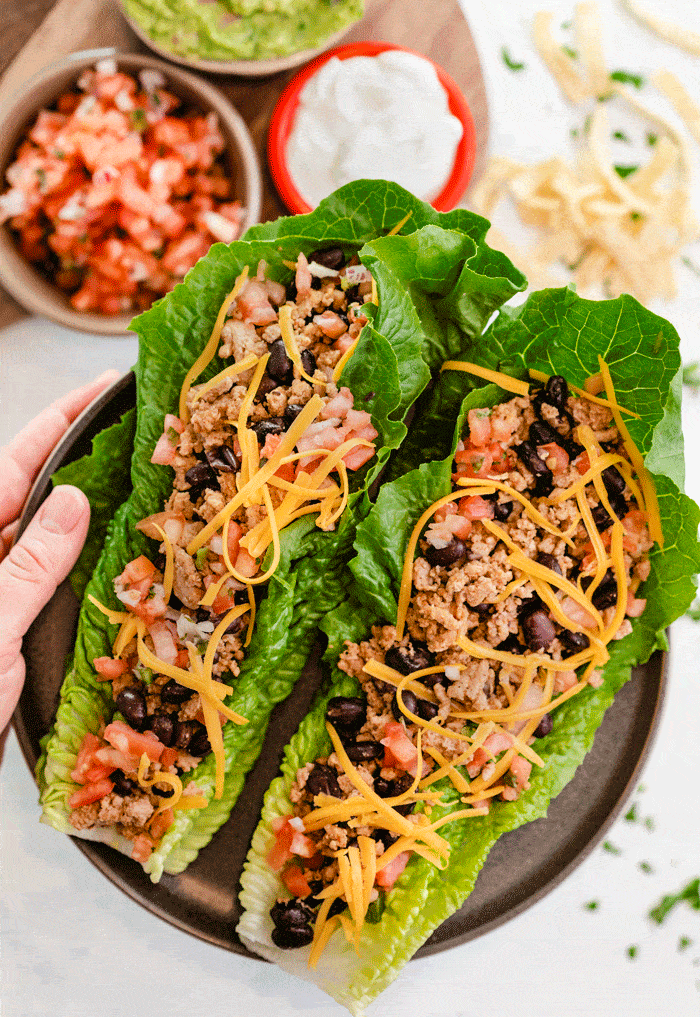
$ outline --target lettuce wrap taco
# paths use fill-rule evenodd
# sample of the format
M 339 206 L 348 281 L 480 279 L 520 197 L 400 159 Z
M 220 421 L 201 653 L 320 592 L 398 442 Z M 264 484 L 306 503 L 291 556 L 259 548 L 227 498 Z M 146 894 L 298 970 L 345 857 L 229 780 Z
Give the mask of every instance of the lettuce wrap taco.
M 421 293 L 430 304 L 432 277 L 416 275 L 414 296 L 386 259 L 400 231 L 412 237 L 412 254 L 435 268 L 433 250 L 440 249 L 440 277 L 456 294 L 461 276 L 483 279 L 483 294 L 464 305 L 478 332 L 496 307 L 524 284 L 507 259 L 482 243 L 487 222 L 464 211 L 441 215 L 400 188 L 383 182 L 363 182 L 343 188 L 309 215 L 255 227 L 238 243 L 214 246 L 173 292 L 132 323 L 139 338 L 137 420 L 131 464 L 132 492 L 113 517 L 100 558 L 85 590 L 73 659 L 64 684 L 56 724 L 37 767 L 44 821 L 65 832 L 105 842 L 139 860 L 153 880 L 184 869 L 229 815 L 247 773 L 260 750 L 271 710 L 288 695 L 308 656 L 319 619 L 343 600 L 356 525 L 369 512 L 368 488 L 407 433 L 403 418 L 441 362 L 427 342 L 414 299 Z M 70 467 L 60 479 L 73 480 Z
M 320 986 L 355 1014 L 361 1014 L 441 922 L 460 907 L 470 892 L 490 849 L 501 834 L 546 814 L 548 803 L 575 774 L 615 693 L 665 639 L 664 629 L 692 603 L 700 560 L 697 506 L 684 494 L 678 337 L 671 325 L 628 297 L 592 303 L 564 289 L 534 293 L 518 311 L 503 310 L 480 339 L 463 338 L 462 353 L 446 359 L 439 383 L 421 400 L 415 422 L 368 517 L 357 528 L 349 600 L 326 616 L 328 682 L 284 753 L 282 772 L 269 789 L 241 881 L 244 912 L 237 930 L 247 947 Z M 458 325 L 443 318 L 437 344 Z

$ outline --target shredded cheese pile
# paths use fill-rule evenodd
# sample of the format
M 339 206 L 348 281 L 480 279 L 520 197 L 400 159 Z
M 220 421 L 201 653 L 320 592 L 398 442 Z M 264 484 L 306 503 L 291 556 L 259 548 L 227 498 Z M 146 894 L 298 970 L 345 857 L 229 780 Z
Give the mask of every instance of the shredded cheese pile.
M 497 203 L 509 194 L 523 222 L 540 230 L 541 238 L 527 251 L 515 248 L 498 230 L 492 230 L 488 241 L 508 255 L 536 287 L 558 284 L 550 269 L 555 263 L 567 267 L 580 291 L 604 292 L 612 297 L 628 291 L 646 304 L 654 297 L 671 298 L 677 294 L 672 262 L 685 246 L 700 237 L 700 228 L 690 204 L 690 158 L 686 136 L 638 100 L 629 87 L 611 80 L 604 62 L 599 12 L 595 3 L 578 3 L 574 22 L 580 58 L 574 59 L 552 35 L 552 13 L 541 11 L 534 17 L 533 34 L 538 51 L 568 100 L 574 104 L 595 103 L 583 134 L 578 164 L 571 166 L 558 156 L 530 166 L 502 157 L 493 158 L 472 194 L 473 208 L 490 218 Z M 611 133 L 607 109 L 597 98 L 614 95 L 662 134 L 648 162 L 622 179 L 616 171 L 610 145 Z M 689 131 L 700 141 L 700 109 L 675 75 L 662 68 L 653 77 L 653 84 L 669 100 Z

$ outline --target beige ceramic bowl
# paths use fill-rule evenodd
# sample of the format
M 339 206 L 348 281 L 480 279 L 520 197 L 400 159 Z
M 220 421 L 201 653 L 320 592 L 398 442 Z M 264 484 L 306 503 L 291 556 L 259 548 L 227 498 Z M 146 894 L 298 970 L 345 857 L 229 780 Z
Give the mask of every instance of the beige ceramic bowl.
M 192 58 L 170 51 L 151 38 L 137 22 L 127 14 L 124 4 L 120 2 L 120 10 L 133 32 L 151 49 L 166 59 L 205 73 L 236 75 L 244 77 L 260 77 L 272 75 L 301 66 L 340 42 L 358 22 L 353 22 L 341 30 L 328 36 L 320 47 L 295 52 L 282 57 L 254 60 L 223 60 Z
M 259 221 L 262 197 L 262 182 L 260 168 L 252 139 L 241 116 L 216 88 L 183 70 L 149 56 L 117 53 L 114 49 L 99 49 L 73 54 L 39 72 L 0 110 L 0 168 L 3 190 L 5 186 L 4 174 L 19 144 L 41 109 L 51 107 L 62 93 L 72 86 L 82 71 L 101 59 L 114 58 L 120 70 L 133 74 L 145 68 L 159 70 L 164 76 L 168 87 L 191 106 L 204 112 L 214 111 L 218 116 L 222 132 L 227 142 L 227 168 L 235 182 L 235 198 L 241 201 L 246 210 L 243 229 Z M 127 331 L 133 315 L 107 316 L 73 309 L 66 294 L 50 283 L 19 253 L 10 229 L 4 225 L 0 229 L 0 284 L 29 311 L 43 315 L 65 326 L 90 333 L 115 335 Z

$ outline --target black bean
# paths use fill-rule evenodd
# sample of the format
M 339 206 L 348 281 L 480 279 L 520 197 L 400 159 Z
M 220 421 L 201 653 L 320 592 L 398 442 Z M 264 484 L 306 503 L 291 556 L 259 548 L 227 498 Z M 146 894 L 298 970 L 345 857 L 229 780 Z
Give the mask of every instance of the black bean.
M 253 425 L 252 429 L 255 433 L 261 447 L 265 442 L 267 435 L 278 435 L 283 433 L 286 429 L 284 421 L 281 417 L 271 417 L 259 421 Z
M 453 564 L 466 555 L 467 551 L 465 543 L 457 537 L 455 537 L 445 546 L 440 548 L 429 545 L 425 553 L 426 560 L 433 566 L 448 566 Z
M 117 707 L 124 716 L 129 724 L 137 730 L 141 730 L 144 725 L 146 718 L 146 703 L 144 695 L 137 687 L 131 686 L 127 686 L 117 695 L 116 702 Z
M 279 338 L 269 345 L 269 359 L 267 365 L 267 372 L 272 378 L 277 379 L 280 383 L 290 384 L 293 378 L 293 364 L 287 353 L 283 340 Z
M 617 603 L 617 583 L 614 575 L 611 570 L 607 570 L 601 582 L 594 592 L 591 599 L 596 608 L 601 611 Z M 592 583 L 592 577 L 588 576 L 582 579 L 581 585 L 585 592 Z
M 197 731 L 197 723 L 193 721 L 180 721 L 176 723 L 174 746 L 183 750 L 188 750 L 191 742 Z
M 516 454 L 530 472 L 534 475 L 536 482 L 534 492 L 536 496 L 546 496 L 550 494 L 553 488 L 553 478 L 550 470 L 538 454 L 535 447 L 529 442 L 524 442 L 513 447 Z
M 404 675 L 433 666 L 435 658 L 425 645 L 417 643 L 409 644 L 403 647 L 392 647 L 385 653 L 385 664 Z
M 149 726 L 161 743 L 168 747 L 172 746 L 175 737 L 176 721 L 174 715 L 166 713 L 155 713 L 149 719 Z
M 422 699 L 418 699 L 417 714 L 418 716 L 427 721 L 434 719 L 437 715 L 438 709 L 437 705 L 427 700 Z
M 354 302 L 363 302 L 359 295 L 359 283 L 345 290 L 346 301 L 348 306 Z
M 528 598 L 521 601 L 517 609 L 518 616 L 522 624 L 523 620 L 535 612 L 544 608 L 543 600 L 536 594 L 534 594 Z
M 196 729 L 189 743 L 188 752 L 192 755 L 198 757 L 203 757 L 207 755 L 211 752 L 211 747 L 205 726 L 195 721 L 193 723 L 197 725 Z
M 326 718 L 335 727 L 344 732 L 355 733 L 361 729 L 366 720 L 366 701 L 359 697 L 334 697 L 328 703 L 326 711 Z
M 539 738 L 546 736 L 553 730 L 553 722 L 551 714 L 547 713 L 542 716 L 539 724 L 534 733 L 534 737 Z
M 302 404 L 288 403 L 284 413 L 284 421 L 287 427 L 289 427 L 304 408 Z
M 569 395 L 568 385 L 564 377 L 556 375 L 552 375 L 548 380 L 545 387 L 545 392 L 548 402 L 552 405 L 560 409 L 565 409 Z
M 610 466 L 602 472 L 602 477 L 606 490 L 610 496 L 618 495 L 622 494 L 626 486 L 626 482 L 619 472 L 614 466 Z
M 152 561 L 158 571 L 163 572 L 165 568 L 167 560 L 165 553 L 158 552 L 152 557 Z
M 395 778 L 392 782 L 393 797 L 397 797 L 406 792 L 412 786 L 414 779 L 409 773 L 403 773 Z M 415 803 L 409 802 L 393 807 L 402 815 L 408 815 L 415 807 Z
M 562 570 L 555 556 L 542 552 L 537 555 L 537 562 L 547 568 L 559 575 L 562 576 L 563 574 Z
M 538 446 L 553 443 L 559 444 L 562 439 L 558 432 L 546 421 L 535 420 L 530 426 L 529 431 L 529 440 L 533 445 Z
M 114 770 L 109 778 L 114 784 L 114 793 L 122 797 L 126 797 L 139 791 L 139 786 L 137 782 L 131 779 L 126 777 L 122 770 Z
M 546 648 L 552 641 L 556 635 L 554 624 L 547 614 L 543 611 L 537 611 L 527 617 L 523 622 L 523 630 L 526 642 L 529 648 L 534 651 Z
M 387 850 L 398 838 L 398 836 L 385 829 L 378 828 L 373 831 L 372 835 L 374 840 L 382 843 Z
M 345 264 L 346 259 L 344 253 L 341 248 L 333 247 L 334 248 L 320 249 L 315 251 L 308 255 L 307 259 L 310 265 L 313 262 L 330 269 L 341 269 Z
M 296 285 L 294 279 L 286 285 L 286 299 L 289 301 L 295 301 L 297 296 L 297 290 Z
M 303 925 L 297 925 L 281 928 L 277 926 L 271 931 L 271 939 L 276 946 L 282 949 L 290 949 L 299 948 L 307 945 L 312 942 L 314 933 L 310 925 L 307 924 Z
M 569 653 L 566 655 L 572 655 L 578 653 L 587 648 L 590 644 L 589 637 L 583 633 L 575 632 L 565 629 L 559 633 L 559 639 L 562 646 Z
M 336 771 L 331 767 L 317 763 L 309 774 L 306 781 L 305 790 L 313 796 L 323 793 L 338 798 L 342 798 L 342 792 L 337 779 Z
M 261 402 L 266 396 L 280 385 L 280 383 L 277 379 L 273 378 L 266 372 L 262 377 L 254 398 L 254 402 Z
M 300 357 L 301 365 L 304 371 L 309 377 L 313 377 L 316 367 L 316 360 L 312 353 L 307 348 L 301 352 Z
M 484 603 L 472 606 L 470 604 L 470 609 L 477 614 L 479 618 L 486 618 L 490 613 L 494 605 L 487 603 Z
M 612 525 L 613 521 L 603 505 L 598 503 L 592 510 L 592 518 L 597 528 L 602 531 L 608 528 Z
M 333 903 L 330 908 L 328 913 L 328 917 L 331 918 L 344 912 L 347 908 L 347 904 L 338 897 Z
M 308 906 L 303 899 L 293 897 L 290 901 L 277 901 L 270 911 L 270 915 L 275 925 L 284 928 L 306 925 L 315 918 L 313 909 Z M 322 888 L 322 882 L 317 891 L 318 893 Z
M 403 689 L 401 694 L 403 704 L 407 710 L 414 714 L 417 713 L 418 700 L 414 693 L 407 689 Z M 405 717 L 399 706 L 398 697 L 395 695 L 392 701 L 391 707 L 394 718 L 398 721 Z
M 201 462 L 188 469 L 185 475 L 185 481 L 192 487 L 219 489 L 219 483 L 214 471 L 208 463 Z
M 322 289 L 323 283 L 322 279 L 318 277 L 312 276 L 311 285 L 312 290 L 318 290 Z
M 170 679 L 161 689 L 161 701 L 165 703 L 174 704 L 181 704 L 185 702 L 194 695 L 193 690 L 189 689 L 175 681 L 174 679 Z
M 507 521 L 512 513 L 514 504 L 513 501 L 508 501 L 504 502 L 497 502 L 494 507 L 494 516 L 495 520 L 503 522 Z
M 392 781 L 387 780 L 381 777 L 376 777 L 374 780 L 373 789 L 380 798 L 385 798 L 390 797 L 394 794 Z
M 217 472 L 230 473 L 235 473 L 240 467 L 240 460 L 236 455 L 233 449 L 226 445 L 222 445 L 214 449 L 205 450 L 207 461 L 210 467 Z
M 167 798 L 172 797 L 175 789 L 169 784 L 164 788 L 159 787 L 157 784 L 154 784 L 151 789 L 152 793 L 158 796 L 163 798 Z
M 372 740 L 368 740 L 345 745 L 345 750 L 349 759 L 353 762 L 363 762 L 377 759 L 384 755 L 384 747 L 380 742 Z
M 512 633 L 496 647 L 499 651 L 517 654 L 523 654 L 525 650 L 525 646 L 520 642 L 517 633 Z

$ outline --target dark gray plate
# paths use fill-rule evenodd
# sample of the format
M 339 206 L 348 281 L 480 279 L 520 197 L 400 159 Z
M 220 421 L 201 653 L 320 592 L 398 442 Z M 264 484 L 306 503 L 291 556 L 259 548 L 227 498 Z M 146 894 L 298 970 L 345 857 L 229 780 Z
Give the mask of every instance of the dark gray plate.
M 594 747 L 570 784 L 551 805 L 548 816 L 503 836 L 493 849 L 470 897 L 460 911 L 448 919 L 418 952 L 419 957 L 471 940 L 520 913 L 560 883 L 591 851 L 620 812 L 635 784 L 657 727 L 666 676 L 666 656 L 657 652 L 620 692 L 596 735 Z M 319 672 L 312 659 L 291 697 L 274 709 L 262 755 L 249 776 L 231 818 L 181 876 L 164 876 L 158 885 L 152 884 L 139 865 L 105 846 L 77 839 L 74 843 L 113 883 L 150 911 L 178 927 L 213 944 L 252 957 L 234 934 L 240 911 L 237 899 L 238 879 L 260 811 L 263 795 L 277 771 L 282 751 L 306 711 L 319 681 Z M 26 635 L 24 646 L 28 678 L 13 722 L 28 765 L 33 769 L 39 754 L 39 739 L 51 726 L 57 704 L 65 657 L 71 650 L 78 610 L 77 601 L 66 581 Z M 32 491 L 22 517 L 20 531 L 24 529 L 50 490 L 50 477 L 58 467 L 87 453 L 93 435 L 112 423 L 135 402 L 135 381 L 132 373 L 114 385 L 78 419 L 45 466 Z

